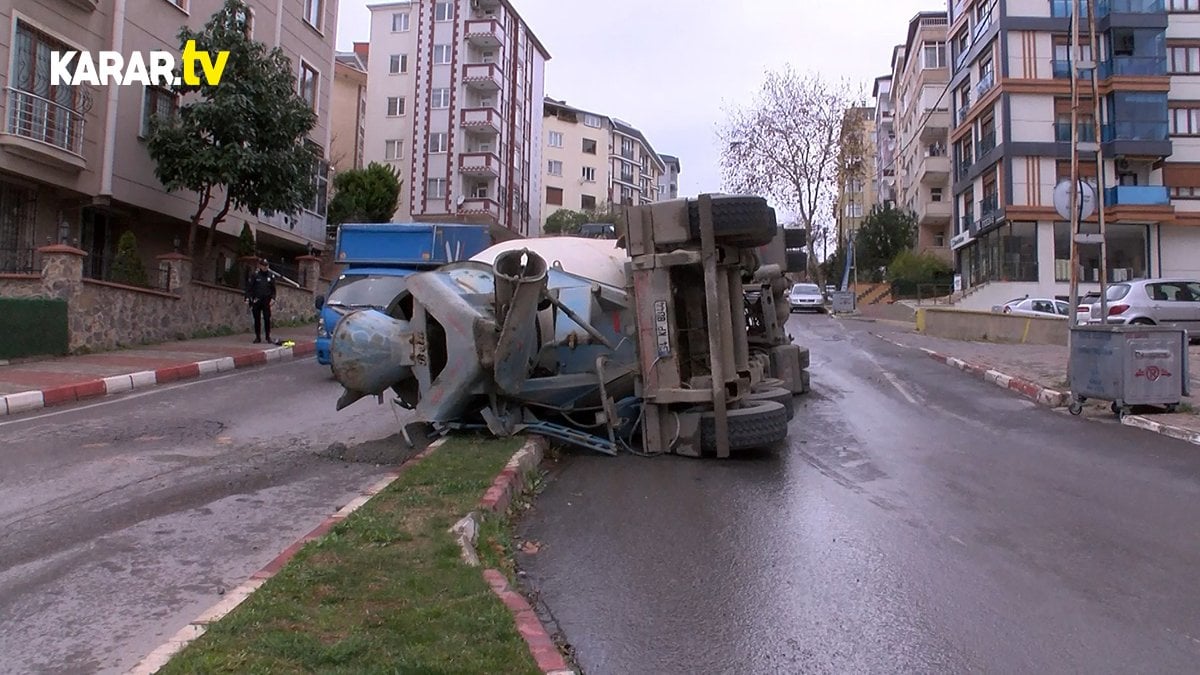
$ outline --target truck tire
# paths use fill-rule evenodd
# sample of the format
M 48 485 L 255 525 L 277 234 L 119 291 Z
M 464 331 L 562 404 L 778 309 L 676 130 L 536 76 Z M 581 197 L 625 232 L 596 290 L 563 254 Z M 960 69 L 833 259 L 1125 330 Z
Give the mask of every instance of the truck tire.
M 785 249 L 803 249 L 808 247 L 808 232 L 807 228 L 784 228 Z
M 762 197 L 728 196 L 713 196 L 712 201 L 712 213 L 714 237 L 723 244 L 743 248 L 752 248 L 765 245 L 771 242 L 777 234 L 777 222 L 775 212 Z M 700 229 L 699 200 L 689 200 L 689 225 L 692 238 L 698 242 L 701 238 Z
M 806 272 L 808 263 L 808 253 L 804 251 L 793 251 L 789 250 L 786 254 L 786 264 L 788 273 L 797 274 Z
M 775 444 L 785 439 L 787 435 L 788 413 L 782 404 L 772 401 L 749 401 L 742 408 L 727 410 L 729 449 L 733 451 L 765 447 Z M 715 456 L 717 451 L 715 432 L 715 412 L 709 411 L 701 414 L 701 452 L 703 456 Z
M 745 397 L 747 401 L 773 401 L 779 403 L 784 406 L 787 413 L 787 419 L 790 421 L 794 416 L 794 394 L 790 391 L 781 387 L 769 387 L 752 392 Z

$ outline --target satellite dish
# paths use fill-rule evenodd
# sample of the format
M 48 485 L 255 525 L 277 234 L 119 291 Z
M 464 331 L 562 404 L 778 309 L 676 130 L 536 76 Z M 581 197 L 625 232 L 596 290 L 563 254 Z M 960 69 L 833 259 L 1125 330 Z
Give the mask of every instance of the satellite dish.
M 466 200 L 465 195 L 460 195 L 457 200 L 457 205 L 461 207 L 465 202 Z
M 1054 189 L 1053 198 L 1053 204 L 1058 214 L 1063 218 L 1068 220 L 1072 219 L 1071 207 L 1072 197 L 1072 188 L 1070 179 L 1059 182 Z M 1078 181 L 1079 190 L 1078 215 L 1080 220 L 1086 219 L 1095 213 L 1097 201 L 1097 195 L 1095 187 L 1084 181 Z

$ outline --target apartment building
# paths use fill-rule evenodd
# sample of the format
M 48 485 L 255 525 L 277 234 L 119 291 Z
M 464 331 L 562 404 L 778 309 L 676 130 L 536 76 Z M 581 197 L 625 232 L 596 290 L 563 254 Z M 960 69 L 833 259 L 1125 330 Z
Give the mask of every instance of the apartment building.
M 542 221 L 542 110 L 545 65 L 551 56 L 508 0 L 414 0 L 372 5 L 368 65 L 366 160 L 396 164 L 405 179 L 396 219 L 423 222 L 467 222 L 489 224 L 496 240 L 537 235 Z
M 876 146 L 876 110 L 872 107 L 857 106 L 848 108 L 843 118 L 840 139 L 839 169 L 837 179 L 838 192 L 835 215 L 837 226 L 839 243 L 844 245 L 854 236 L 873 207 L 878 204 L 878 187 L 881 174 L 877 169 L 879 155 Z
M 660 200 L 672 200 L 679 198 L 679 179 L 681 172 L 681 163 L 679 158 L 669 155 L 659 155 L 665 166 L 665 170 L 660 178 L 658 196 Z
M 954 161 L 953 188 L 955 226 L 951 246 L 966 289 L 973 292 L 963 304 L 986 307 L 1027 293 L 1065 297 L 1069 290 L 1071 229 L 1051 205 L 1054 186 L 1070 176 L 1071 105 L 1070 92 L 1070 11 L 1080 4 L 1070 0 L 959 0 L 948 3 L 953 123 L 950 139 Z M 1101 138 L 1095 138 L 1092 115 L 1080 117 L 1080 139 L 1102 149 L 1107 223 L 1106 237 L 1108 281 L 1163 275 L 1200 275 L 1200 113 L 1200 15 L 1195 0 L 1110 0 L 1097 3 L 1099 44 L 1095 58 L 1101 102 Z M 1082 292 L 1098 289 L 1100 271 L 1099 246 L 1080 246 L 1079 272 Z M 1093 153 L 1082 165 L 1086 181 L 1098 182 Z M 1084 225 L 1085 230 L 1099 231 L 1095 216 Z
M 331 123 L 330 160 L 333 173 L 364 168 L 367 101 L 367 67 L 365 58 L 356 51 L 336 53 L 335 58 L 333 89 L 331 96 Z
M 667 166 L 641 131 L 627 123 L 612 117 L 570 106 L 565 102 L 546 98 L 543 105 L 544 155 L 544 170 L 543 220 L 559 209 L 598 211 L 621 205 L 639 205 L 659 201 L 662 181 L 667 172 Z
M 873 133 L 874 163 L 872 178 L 874 182 L 874 192 L 879 204 L 895 203 L 897 199 L 895 170 L 896 136 L 894 121 L 895 115 L 892 92 L 893 88 L 893 78 L 890 74 L 876 78 L 872 95 L 875 99 Z M 898 47 L 893 50 L 893 63 L 898 57 L 902 47 Z
M 920 12 L 909 23 L 906 42 L 895 50 L 890 97 L 895 113 L 896 145 L 893 160 L 895 164 L 895 199 L 899 206 L 915 214 L 918 223 L 917 250 L 934 254 L 948 263 L 953 263 L 949 245 L 952 234 L 951 162 L 949 157 L 950 99 L 947 91 L 950 75 L 947 48 L 948 15 L 940 12 Z
M 85 250 L 84 276 L 107 280 L 118 238 L 127 230 L 135 234 L 147 268 L 154 269 L 154 255 L 173 251 L 186 239 L 189 220 L 199 204 L 197 195 L 186 190 L 168 194 L 156 178 L 144 137 L 151 116 L 176 110 L 180 103 L 168 90 L 130 86 L 51 86 L 48 59 L 52 51 L 115 51 L 125 54 L 158 50 L 179 51 L 177 35 L 182 25 L 197 30 L 224 4 L 219 0 L 147 0 L 129 4 L 103 0 L 27 0 L 0 4 L 0 84 L 3 120 L 0 126 L 0 273 L 36 273 L 40 266 L 36 249 L 49 243 L 67 243 Z M 291 59 L 299 92 L 319 114 L 308 140 L 319 157 L 326 158 L 331 128 L 328 124 L 337 12 L 337 0 L 248 0 L 247 30 L 255 40 L 282 48 Z M 234 211 L 219 228 L 214 268 L 197 269 L 198 278 L 215 282 L 234 264 L 236 237 L 247 222 L 256 233 L 260 251 L 283 263 L 311 248 L 324 248 L 327 165 L 322 161 L 313 171 L 320 192 L 312 205 L 299 214 L 259 216 Z M 217 191 L 204 222 L 222 205 L 224 195 Z

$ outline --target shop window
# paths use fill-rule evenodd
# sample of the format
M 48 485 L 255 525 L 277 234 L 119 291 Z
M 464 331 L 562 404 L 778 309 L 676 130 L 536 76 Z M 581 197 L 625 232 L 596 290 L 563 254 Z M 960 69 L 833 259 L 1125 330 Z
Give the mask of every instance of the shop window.
M 1108 224 L 1106 228 L 1107 270 L 1108 282 L 1112 283 L 1148 277 L 1148 225 Z M 1054 224 L 1055 256 L 1055 280 L 1061 282 L 1070 281 L 1070 223 L 1059 222 Z M 1100 283 L 1100 259 L 1098 246 L 1083 245 L 1079 247 L 1079 281 L 1087 283 Z M 1084 224 L 1085 229 L 1095 230 L 1095 224 Z

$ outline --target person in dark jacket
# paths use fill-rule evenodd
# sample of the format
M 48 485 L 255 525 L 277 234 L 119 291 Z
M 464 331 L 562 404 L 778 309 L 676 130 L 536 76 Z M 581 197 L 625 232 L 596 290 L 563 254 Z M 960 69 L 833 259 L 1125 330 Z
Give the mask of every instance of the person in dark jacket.
M 261 343 L 264 327 L 266 342 L 272 342 L 271 333 L 271 313 L 272 305 L 276 295 L 276 289 L 274 281 L 274 273 L 270 270 L 266 259 L 260 259 L 256 270 L 247 279 L 245 294 L 245 298 L 251 309 L 254 323 L 255 338 L 253 343 Z

